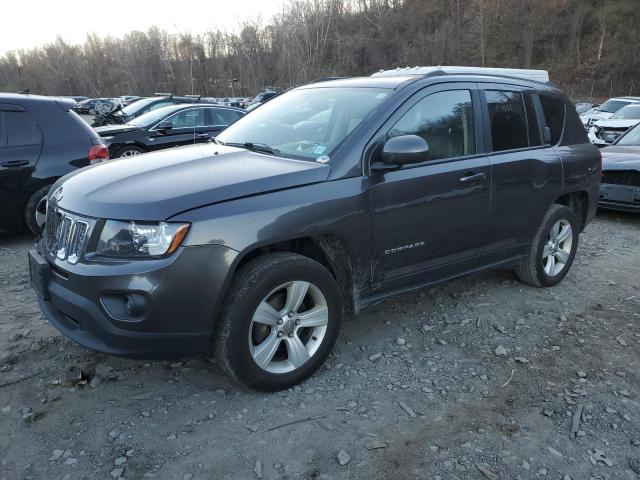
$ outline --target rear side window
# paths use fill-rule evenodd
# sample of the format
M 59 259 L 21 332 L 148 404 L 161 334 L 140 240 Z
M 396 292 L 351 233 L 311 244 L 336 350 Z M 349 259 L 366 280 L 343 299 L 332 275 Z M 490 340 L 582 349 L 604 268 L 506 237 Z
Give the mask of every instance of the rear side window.
M 551 144 L 556 145 L 561 139 L 564 127 L 565 119 L 565 106 L 562 100 L 542 94 L 540 94 L 539 97 L 542 105 L 542 109 L 544 114 L 546 126 L 549 127 L 551 134 Z
M 212 115 L 211 125 L 222 125 L 227 126 L 234 122 L 239 118 L 240 114 L 232 110 L 220 109 L 210 109 L 211 117 Z
M 187 128 L 191 128 L 200 127 L 204 126 L 204 113 L 203 109 L 188 109 L 175 114 L 168 119 L 174 129 Z
M 429 159 L 431 160 L 471 155 L 476 152 L 475 141 L 474 116 L 470 91 L 466 90 L 436 92 L 424 98 L 415 105 L 393 126 L 389 133 L 389 137 L 412 134 L 420 136 L 426 140 L 429 146 Z
M 5 111 L 4 116 L 6 127 L 8 146 L 17 146 L 36 145 L 41 143 L 42 139 L 42 135 L 40 129 L 34 120 L 28 112 L 9 111 Z
M 529 147 L 527 120 L 522 96 L 519 92 L 503 91 L 497 91 L 487 90 L 485 94 L 489 112 L 491 128 L 493 151 L 502 151 Z

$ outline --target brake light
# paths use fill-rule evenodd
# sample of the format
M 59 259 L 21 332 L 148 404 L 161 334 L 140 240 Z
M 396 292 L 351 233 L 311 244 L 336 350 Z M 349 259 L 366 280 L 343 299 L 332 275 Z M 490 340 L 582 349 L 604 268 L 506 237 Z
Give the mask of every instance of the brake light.
M 104 144 L 97 144 L 90 147 L 88 158 L 89 158 L 90 164 L 95 164 L 109 159 L 109 152 L 107 148 Z

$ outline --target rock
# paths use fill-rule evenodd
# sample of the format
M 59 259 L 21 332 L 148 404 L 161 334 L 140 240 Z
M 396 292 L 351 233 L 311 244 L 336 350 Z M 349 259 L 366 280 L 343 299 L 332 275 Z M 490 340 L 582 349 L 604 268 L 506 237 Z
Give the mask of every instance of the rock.
M 443 346 L 447 345 L 447 342 L 445 340 L 441 339 L 440 340 L 439 338 L 438 343 Z
M 580 378 L 586 378 L 587 376 L 587 374 L 586 373 L 582 371 L 580 371 L 576 372 L 576 373 L 579 379 Z
M 385 448 L 389 445 L 385 442 L 377 440 L 373 440 L 368 442 L 367 443 L 366 441 L 365 446 L 368 450 L 372 450 Z
M 343 449 L 341 449 L 338 453 L 336 458 L 337 458 L 338 463 L 342 466 L 346 465 L 350 462 L 351 458 L 349 454 Z
M 113 469 L 110 473 L 112 477 L 117 479 L 117 478 L 121 477 L 124 472 L 124 468 L 120 467 Z
M 73 457 L 69 457 L 64 461 L 64 465 L 71 466 L 75 465 L 76 464 L 78 460 L 77 459 Z
M 127 462 L 127 458 L 125 457 L 119 457 L 114 460 L 114 465 L 118 466 L 122 466 L 123 465 Z
M 404 402 L 400 401 L 402 402 L 399 402 L 399 406 L 406 412 L 409 417 L 413 418 L 417 417 L 416 413 Z
M 497 356 L 506 356 L 508 352 L 504 346 L 500 345 L 495 350 L 496 357 Z
M 406 339 L 402 337 L 398 337 L 396 341 L 396 344 L 400 346 L 405 346 L 406 344 Z
M 193 474 L 189 473 L 185 473 L 182 478 L 182 480 L 191 480 L 193 478 Z
M 557 457 L 562 458 L 563 457 L 562 453 L 561 453 L 553 448 L 554 447 L 548 446 L 548 451 L 553 455 Z
M 64 450 L 57 449 L 52 452 L 52 456 L 49 459 L 49 461 L 56 461 L 60 459 L 64 453 Z
M 523 357 L 515 357 L 514 359 L 516 362 L 524 364 L 529 363 L 529 360 L 527 358 Z
M 524 470 L 529 471 L 530 469 L 530 465 L 528 461 L 523 460 L 521 465 Z
M 374 362 L 381 358 L 382 354 L 383 353 L 379 352 L 377 353 L 372 355 L 368 357 L 369 360 L 373 362 Z
M 546 476 L 547 474 L 547 469 L 543 467 L 542 467 L 538 469 L 537 473 L 541 476 Z
M 118 429 L 114 429 L 109 432 L 109 436 L 111 439 L 115 439 L 119 437 L 120 436 L 120 432 Z
M 253 471 L 257 479 L 262 479 L 263 477 L 262 468 L 262 464 L 260 460 L 257 460 L 255 463 Z

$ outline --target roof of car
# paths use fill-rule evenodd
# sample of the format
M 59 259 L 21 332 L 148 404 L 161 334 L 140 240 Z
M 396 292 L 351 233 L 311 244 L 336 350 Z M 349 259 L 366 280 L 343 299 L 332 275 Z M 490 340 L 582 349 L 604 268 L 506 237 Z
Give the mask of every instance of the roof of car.
M 246 112 L 243 109 L 224 105 L 219 105 L 211 103 L 180 103 L 161 107 L 155 110 L 161 110 L 167 112 L 167 113 L 177 111 L 184 109 L 188 109 L 200 107 L 205 108 L 214 108 L 230 110 L 241 112 Z
M 57 102 L 68 107 L 73 105 L 76 103 L 73 99 L 61 97 L 25 94 L 11 93 L 4 93 L 0 92 L 0 102 L 14 103 L 24 105 L 28 104 Z
M 620 97 L 614 97 L 609 99 L 609 100 L 616 101 L 625 101 L 636 102 L 640 102 L 640 97 L 627 96 L 624 96 Z

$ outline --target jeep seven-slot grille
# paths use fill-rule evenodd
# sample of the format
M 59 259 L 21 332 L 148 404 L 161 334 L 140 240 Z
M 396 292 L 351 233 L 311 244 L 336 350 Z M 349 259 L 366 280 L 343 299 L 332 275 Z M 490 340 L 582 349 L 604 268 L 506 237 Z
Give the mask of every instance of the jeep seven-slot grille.
M 66 260 L 73 264 L 77 263 L 79 258 L 82 253 L 89 229 L 89 222 L 76 215 L 72 215 L 60 210 L 55 207 L 48 207 L 44 237 L 49 254 L 63 260 Z
M 602 183 L 605 184 L 623 185 L 632 186 L 636 186 L 640 187 L 640 172 L 632 170 L 612 170 L 610 171 L 604 171 L 602 175 Z

